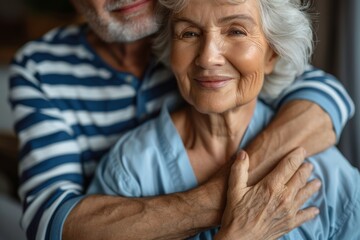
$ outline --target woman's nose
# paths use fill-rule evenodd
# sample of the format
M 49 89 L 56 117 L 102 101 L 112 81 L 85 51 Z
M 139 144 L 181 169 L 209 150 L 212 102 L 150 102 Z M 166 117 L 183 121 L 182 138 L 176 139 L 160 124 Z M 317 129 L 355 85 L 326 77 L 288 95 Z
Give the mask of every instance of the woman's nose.
M 195 60 L 195 64 L 200 67 L 208 69 L 214 67 L 218 66 L 222 66 L 225 62 L 225 58 L 223 54 L 224 52 L 224 43 L 222 40 L 215 37 L 204 37 L 202 40 L 200 45 L 198 54 Z

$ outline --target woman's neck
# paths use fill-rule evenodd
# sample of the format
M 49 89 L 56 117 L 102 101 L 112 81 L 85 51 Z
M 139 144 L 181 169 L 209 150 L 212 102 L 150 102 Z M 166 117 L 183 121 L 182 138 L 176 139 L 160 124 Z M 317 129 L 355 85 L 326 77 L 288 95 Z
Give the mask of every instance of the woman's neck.
M 171 115 L 177 129 L 182 139 L 193 167 L 194 171 L 197 176 L 199 181 L 205 180 L 234 155 L 237 151 L 238 147 L 251 120 L 256 104 L 256 99 L 247 104 L 222 114 L 204 114 L 200 113 L 191 107 L 188 107 Z
M 120 71 L 129 72 L 141 79 L 148 65 L 150 60 L 151 50 L 151 38 L 145 38 L 134 42 L 128 43 L 108 43 L 99 38 L 96 34 L 89 30 L 87 37 L 88 42 L 94 49 L 101 58 L 114 69 Z

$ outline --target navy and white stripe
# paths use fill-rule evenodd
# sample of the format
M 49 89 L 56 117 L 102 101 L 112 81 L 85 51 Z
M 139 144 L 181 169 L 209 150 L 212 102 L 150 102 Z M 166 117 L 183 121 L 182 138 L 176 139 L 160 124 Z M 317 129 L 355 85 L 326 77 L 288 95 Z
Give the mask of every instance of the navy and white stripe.
M 305 72 L 299 77 L 296 80 L 291 86 L 284 90 L 279 99 L 274 102 L 275 107 L 277 108 L 287 102 L 294 99 L 303 99 L 315 102 L 321 106 L 324 110 L 328 112 L 333 122 L 337 137 L 339 138 L 342 130 L 349 119 L 354 115 L 355 111 L 354 103 L 344 88 L 335 77 L 320 70 L 312 66 L 308 66 Z
M 130 74 L 117 72 L 99 59 L 85 40 L 86 26 L 72 27 L 55 29 L 40 39 L 24 46 L 15 57 L 13 62 L 10 83 L 10 100 L 16 121 L 15 128 L 21 141 L 19 174 L 21 183 L 19 193 L 25 209 L 21 224 L 26 231 L 29 239 L 43 239 L 48 238 L 48 225 L 53 221 L 53 217 L 58 208 L 71 198 L 82 195 L 88 179 L 92 176 L 96 164 L 100 158 L 119 137 L 124 131 L 136 126 L 146 119 L 143 117 L 157 112 L 164 101 L 177 101 L 178 97 L 176 83 L 169 71 L 162 65 L 151 64 L 143 79 L 138 79 Z
M 29 43 L 20 50 L 13 61 L 10 82 L 10 100 L 16 121 L 15 129 L 20 139 L 20 183 L 19 194 L 25 208 L 21 224 L 25 230 L 29 239 L 48 239 L 52 223 L 58 229 L 65 219 L 66 214 L 82 195 L 98 161 L 124 132 L 138 125 L 159 111 L 164 101 L 178 102 L 178 96 L 176 83 L 168 69 L 162 65 L 151 63 L 143 79 L 138 79 L 130 74 L 117 72 L 100 59 L 85 40 L 87 26 L 72 26 L 53 30 L 40 39 Z M 290 98 L 299 98 L 308 92 L 328 95 L 337 112 L 331 112 L 333 119 L 337 118 L 341 119 L 341 126 L 353 113 L 353 105 L 347 94 L 339 83 L 318 70 L 309 69 L 297 83 L 282 94 L 283 98 L 276 103 L 280 104 Z M 61 239 L 60 233 L 50 239 Z

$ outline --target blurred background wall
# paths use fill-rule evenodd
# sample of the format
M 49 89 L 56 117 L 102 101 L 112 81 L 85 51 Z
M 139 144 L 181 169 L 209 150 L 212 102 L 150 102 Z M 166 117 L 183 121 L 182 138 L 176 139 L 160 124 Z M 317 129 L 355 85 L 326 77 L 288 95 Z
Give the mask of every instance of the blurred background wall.
M 14 135 L 13 126 L 13 120 L 8 102 L 8 88 L 9 64 L 16 51 L 24 44 L 28 41 L 38 38 L 55 26 L 59 26 L 71 23 L 77 21 L 75 13 L 67 0 L 58 0 L 54 1 L 50 0 L 0 0 L 0 28 L 1 32 L 0 43 L 0 193 L 5 193 L 16 199 L 17 197 L 16 191 L 17 185 L 17 140 Z
M 313 64 L 336 76 L 343 83 L 354 101 L 356 109 L 355 115 L 347 125 L 344 130 L 340 140 L 339 147 L 347 158 L 351 161 L 354 166 L 360 167 L 360 0 L 316 0 L 314 2 L 316 11 L 318 12 L 315 18 L 315 27 L 317 34 L 317 41 Z
M 12 126 L 12 118 L 7 100 L 8 90 L 9 63 L 16 50 L 29 40 L 37 38 L 53 27 L 71 22 L 75 17 L 74 13 L 69 6 L 67 0 L 0 0 L 0 28 L 1 32 L 0 43 L 0 220 L 0 240 L 8 240 L 12 239 L 25 240 L 25 234 L 20 228 L 20 224 L 21 208 L 17 194 L 18 179 L 17 176 L 17 140 L 13 133 Z

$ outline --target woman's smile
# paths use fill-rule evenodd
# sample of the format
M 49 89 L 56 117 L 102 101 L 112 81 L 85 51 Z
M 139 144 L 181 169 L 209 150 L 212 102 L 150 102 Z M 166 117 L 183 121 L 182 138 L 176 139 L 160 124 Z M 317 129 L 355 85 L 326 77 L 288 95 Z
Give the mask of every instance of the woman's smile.
M 195 77 L 194 80 L 198 85 L 206 89 L 210 89 L 208 90 L 215 89 L 213 90 L 219 89 L 226 86 L 232 81 L 234 81 L 234 78 L 230 77 L 220 76 L 204 76 L 200 77 Z

